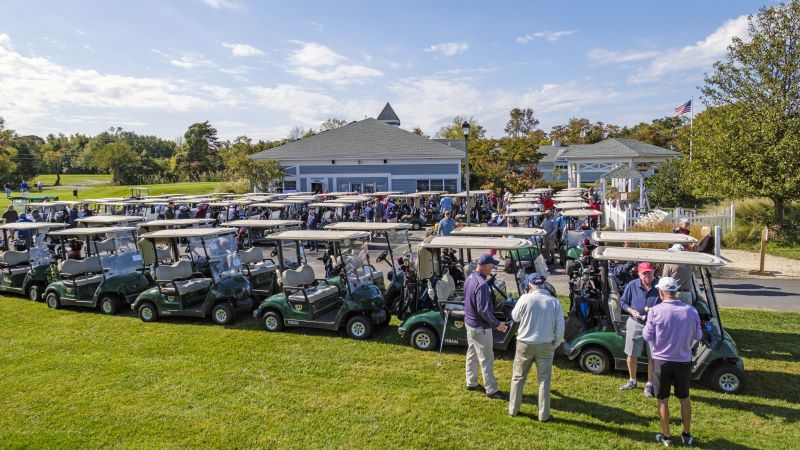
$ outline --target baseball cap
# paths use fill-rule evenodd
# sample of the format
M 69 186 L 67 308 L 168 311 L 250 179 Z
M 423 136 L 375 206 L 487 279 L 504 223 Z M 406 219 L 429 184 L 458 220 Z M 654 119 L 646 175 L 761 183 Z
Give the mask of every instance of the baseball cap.
M 495 212 L 491 214 L 491 217 L 494 218 L 498 217 L 498 214 Z
M 663 277 L 659 279 L 659 280 L 656 286 L 659 290 L 671 292 L 676 292 L 678 289 L 677 282 L 674 278 L 670 277 Z
M 685 247 L 683 245 L 679 244 L 676 243 L 669 248 L 669 251 L 677 252 L 678 251 L 685 251 Z
M 641 262 L 640 264 L 639 262 L 637 269 L 638 273 L 648 272 L 654 272 L 654 269 L 652 264 L 648 262 Z
M 544 276 L 537 272 L 533 272 L 533 273 L 527 275 L 526 279 L 528 284 L 535 285 L 540 285 L 544 284 L 545 280 Z
M 487 253 L 488 254 L 483 254 L 478 260 L 477 264 L 480 265 L 491 264 L 495 266 L 499 265 L 499 261 L 495 259 L 490 255 Z

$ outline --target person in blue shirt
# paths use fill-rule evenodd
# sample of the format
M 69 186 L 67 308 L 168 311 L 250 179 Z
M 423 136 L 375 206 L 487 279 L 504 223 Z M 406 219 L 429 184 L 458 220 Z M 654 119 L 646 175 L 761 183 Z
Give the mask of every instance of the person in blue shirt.
M 453 202 L 452 197 L 443 197 L 441 200 L 439 205 L 440 213 L 451 212 L 452 210 Z
M 317 230 L 317 217 L 316 213 L 314 209 L 310 209 L 307 216 L 306 225 L 307 230 Z M 318 251 L 318 241 L 309 241 L 310 249 L 315 252 Z
M 444 217 L 440 221 L 438 227 L 438 236 L 449 236 L 455 228 L 456 222 L 451 216 L 451 212 L 448 211 L 444 213 Z
M 629 381 L 618 389 L 622 390 L 629 390 L 637 388 L 637 379 L 638 357 L 642 355 L 646 344 L 642 334 L 648 310 L 660 302 L 659 290 L 655 287 L 659 279 L 655 277 L 653 265 L 648 262 L 642 262 L 637 265 L 638 278 L 627 284 L 620 299 L 620 305 L 623 312 L 630 315 L 626 323 L 625 346 L 624 350 L 627 356 L 627 364 L 629 375 Z M 644 390 L 645 397 L 653 397 L 654 393 L 652 385 L 653 371 L 653 359 L 648 358 L 647 383 Z
M 364 211 L 365 221 L 369 223 L 369 222 L 373 222 L 374 216 L 374 211 L 371 203 L 367 203 L 367 205 L 364 209 Z
M 26 230 L 18 230 L 17 235 L 18 239 L 22 240 L 26 240 L 28 239 L 30 235 L 30 231 Z M 23 214 L 18 217 L 17 223 L 31 223 L 32 221 L 24 214 Z
M 507 226 L 507 222 L 505 217 L 504 216 L 500 216 L 499 217 L 497 213 L 492 213 L 491 215 L 491 219 L 487 222 L 487 226 L 492 227 L 500 227 Z
M 396 222 L 397 216 L 397 206 L 394 202 L 390 201 L 387 205 L 385 213 L 386 221 L 389 222 Z
M 496 329 L 501 332 L 507 332 L 508 326 L 494 317 L 494 302 L 492 293 L 488 283 L 488 278 L 499 262 L 488 254 L 484 254 L 477 260 L 477 268 L 467 278 L 464 283 L 464 323 L 466 327 L 468 346 L 466 354 L 466 380 L 467 390 L 474 391 L 485 391 L 486 397 L 493 399 L 503 399 L 503 395 L 499 391 L 498 384 L 493 372 L 494 355 L 493 350 L 493 330 Z M 485 389 L 478 384 L 478 370 L 479 366 L 483 377 Z
M 555 218 L 556 234 L 556 239 L 557 241 L 561 240 L 563 232 L 567 225 L 567 218 L 560 214 Z
M 28 183 L 24 180 L 22 180 L 22 182 L 20 184 L 20 190 L 24 193 L 28 193 L 29 187 Z

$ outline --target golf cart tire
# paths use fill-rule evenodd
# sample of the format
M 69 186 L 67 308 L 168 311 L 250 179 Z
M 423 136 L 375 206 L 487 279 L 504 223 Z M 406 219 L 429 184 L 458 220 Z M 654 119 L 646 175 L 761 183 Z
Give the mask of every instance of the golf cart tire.
M 58 294 L 54 292 L 51 292 L 46 295 L 46 302 L 48 307 L 52 309 L 60 309 L 61 307 L 61 303 Z
M 384 327 L 388 326 L 391 321 L 392 317 L 391 313 L 388 309 L 384 309 L 386 317 L 382 322 L 377 325 L 380 327 Z
M 211 311 L 211 318 L 212 322 L 218 325 L 228 325 L 232 323 L 235 319 L 235 313 L 233 307 L 229 303 L 225 302 L 220 302 L 213 307 Z
M 744 375 L 740 369 L 735 365 L 727 362 L 723 362 L 715 366 L 709 375 L 707 381 L 711 389 L 726 394 L 740 394 L 744 388 Z
M 279 312 L 271 311 L 267 311 L 262 317 L 262 321 L 264 325 L 265 330 L 269 332 L 275 332 L 282 331 L 284 327 L 283 319 Z
M 116 296 L 112 295 L 103 295 L 98 303 L 98 305 L 101 313 L 105 314 L 110 315 L 116 314 L 120 308 L 120 304 L 119 300 Z
M 410 343 L 413 348 L 422 351 L 435 351 L 438 347 L 438 338 L 435 332 L 427 326 L 422 326 L 413 330 L 410 336 Z
M 359 340 L 365 340 L 370 337 L 372 330 L 372 325 L 370 319 L 363 315 L 359 314 L 353 316 L 347 321 L 346 328 L 347 335 L 351 338 Z
M 581 370 L 594 374 L 604 374 L 610 372 L 613 367 L 613 362 L 609 354 L 606 350 L 596 346 L 591 346 L 582 350 L 579 356 L 578 360 Z
M 412 221 L 412 229 L 416 231 L 418 231 L 422 229 L 422 225 L 420 222 L 416 221 Z
M 145 302 L 139 306 L 138 311 L 139 316 L 142 321 L 147 323 L 156 322 L 158 319 L 158 312 L 154 304 L 150 302 Z
M 34 282 L 28 287 L 26 293 L 26 297 L 30 300 L 36 302 L 41 302 L 43 299 L 43 293 L 45 289 L 44 284 L 38 282 Z

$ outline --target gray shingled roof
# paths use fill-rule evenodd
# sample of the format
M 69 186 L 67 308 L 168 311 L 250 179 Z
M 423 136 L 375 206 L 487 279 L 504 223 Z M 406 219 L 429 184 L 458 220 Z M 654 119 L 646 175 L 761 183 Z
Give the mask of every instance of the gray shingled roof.
M 391 124 L 395 124 L 400 125 L 400 120 L 389 103 L 387 103 L 379 115 L 378 114 L 377 120 L 386 122 Z
M 415 134 L 372 118 L 350 123 L 342 127 L 320 133 L 251 155 L 255 159 L 307 159 L 311 160 L 332 159 L 348 159 L 371 158 L 379 159 L 416 158 L 441 158 L 464 159 L 464 151 Z
M 604 174 L 600 176 L 608 179 L 615 178 L 638 179 L 643 178 L 643 175 L 638 171 L 634 169 L 627 165 L 621 165 Z
M 461 150 L 465 150 L 465 143 L 464 139 L 458 139 L 438 138 L 434 138 L 433 141 Z
M 567 147 L 563 146 L 556 147 L 551 145 L 547 146 L 538 147 L 537 152 L 545 155 L 540 159 L 540 162 L 550 163 L 554 163 L 556 159 L 560 156 L 559 154 L 567 149 Z
M 631 139 L 610 138 L 594 144 L 584 145 L 572 145 L 568 146 L 563 154 L 565 158 L 576 157 L 612 157 L 616 156 L 623 157 L 652 156 L 679 156 L 677 152 L 650 144 Z

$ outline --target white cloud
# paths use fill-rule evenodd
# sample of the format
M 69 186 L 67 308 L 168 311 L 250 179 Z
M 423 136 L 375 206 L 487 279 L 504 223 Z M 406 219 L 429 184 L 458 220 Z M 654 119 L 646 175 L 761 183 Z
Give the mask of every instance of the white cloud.
M 292 41 L 302 47 L 290 54 L 288 61 L 291 67 L 288 71 L 293 74 L 303 78 L 315 81 L 327 82 L 336 85 L 342 85 L 362 82 L 366 78 L 382 76 L 382 71 L 362 65 L 352 63 L 345 57 L 337 53 L 328 47 L 321 44 L 310 42 Z
M 239 43 L 222 43 L 222 46 L 231 50 L 234 57 L 235 56 L 240 57 L 261 56 L 265 55 L 265 52 L 261 50 L 251 46 L 247 44 Z
M 326 27 L 322 24 L 317 22 L 311 21 L 309 21 L 308 24 L 309 25 L 313 28 L 318 31 L 323 31 L 325 28 Z
M 630 77 L 628 81 L 635 83 L 642 82 L 654 81 L 669 73 L 684 71 L 690 69 L 703 69 L 708 68 L 725 53 L 733 37 L 746 37 L 748 32 L 748 22 L 746 14 L 734 19 L 728 20 L 703 40 L 691 45 L 686 46 L 678 50 L 668 51 L 657 57 L 647 66 Z
M 201 54 L 186 53 L 177 57 L 170 57 L 169 63 L 180 68 L 191 70 L 192 69 L 204 67 L 215 67 L 214 63 L 206 58 Z
M 440 53 L 446 56 L 453 56 L 457 54 L 465 52 L 469 47 L 467 43 L 449 42 L 445 43 L 435 44 L 423 50 L 426 52 L 435 53 Z
M 655 58 L 661 54 L 661 52 L 654 50 L 636 50 L 621 52 L 611 50 L 593 49 L 587 54 L 588 60 L 596 65 L 614 64 L 638 61 Z
M 185 80 L 105 74 L 92 69 L 74 68 L 58 64 L 46 58 L 25 56 L 12 49 L 10 36 L 0 33 L 0 115 L 24 126 L 36 126 L 62 113 L 63 108 L 78 107 L 86 114 L 91 108 L 116 109 L 155 109 L 161 111 L 192 111 L 205 109 L 224 100 L 220 95 L 233 98 L 235 93 L 225 91 L 219 87 L 199 85 Z M 201 96 L 196 92 L 205 92 Z
M 210 7 L 214 9 L 224 9 L 238 11 L 243 9 L 243 7 L 240 3 L 230 0 L 199 0 L 203 3 Z
M 82 30 L 78 29 L 76 29 L 73 31 L 77 34 L 82 35 L 86 35 L 86 32 Z
M 516 40 L 518 43 L 525 44 L 538 39 L 544 39 L 550 42 L 555 42 L 559 40 L 564 37 L 571 35 L 577 32 L 577 30 L 563 30 L 561 31 L 540 31 L 518 37 Z
M 317 124 L 319 118 L 335 112 L 339 109 L 340 103 L 329 95 L 316 91 L 306 90 L 298 86 L 287 84 L 282 84 L 273 88 L 260 86 L 251 86 L 246 89 L 255 103 L 273 110 L 286 112 L 293 119 L 300 122 L 304 125 Z

